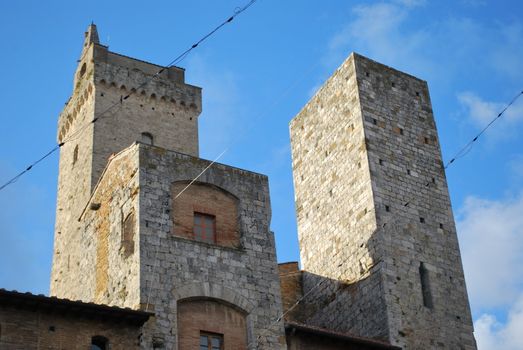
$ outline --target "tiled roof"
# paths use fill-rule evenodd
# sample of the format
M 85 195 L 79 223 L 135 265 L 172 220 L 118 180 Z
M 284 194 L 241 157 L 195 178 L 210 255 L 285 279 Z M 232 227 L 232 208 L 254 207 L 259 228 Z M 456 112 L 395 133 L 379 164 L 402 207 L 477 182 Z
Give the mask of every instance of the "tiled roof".
M 347 343 L 354 344 L 365 345 L 375 349 L 392 350 L 401 350 L 401 348 L 390 344 L 386 342 L 364 337 L 357 336 L 351 334 L 338 332 L 318 327 L 303 324 L 295 322 L 289 322 L 285 322 L 285 327 L 286 331 L 296 331 L 323 336 L 347 341 Z
M 133 324 L 137 325 L 141 325 L 154 315 L 153 313 L 125 308 L 118 307 L 72 300 L 54 297 L 49 297 L 41 294 L 37 295 L 28 292 L 24 293 L 16 291 L 9 291 L 4 289 L 0 289 L 0 305 L 4 305 L 15 308 L 34 310 L 45 310 L 48 312 L 65 313 L 82 317 L 102 317 L 105 319 L 111 319 Z

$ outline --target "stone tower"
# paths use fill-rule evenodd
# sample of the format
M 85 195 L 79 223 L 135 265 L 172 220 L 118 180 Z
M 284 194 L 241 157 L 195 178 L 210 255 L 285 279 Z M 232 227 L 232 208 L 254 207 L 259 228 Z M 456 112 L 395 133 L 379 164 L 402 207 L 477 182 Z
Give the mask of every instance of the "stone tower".
M 163 67 L 108 51 L 108 47 L 100 45 L 96 26 L 92 24 L 86 32 L 82 52 L 74 78 L 73 93 L 59 117 L 58 126 L 58 142 L 67 141 L 60 151 L 58 189 L 53 264 L 51 282 L 51 295 L 56 294 L 60 285 L 69 284 L 68 277 L 78 268 L 74 249 L 69 249 L 68 245 L 78 245 L 80 231 L 79 217 L 110 156 L 129 146 L 135 141 L 141 141 L 198 157 L 198 142 L 197 119 L 201 111 L 201 89 L 184 83 L 184 70 L 176 67 L 168 68 L 145 86 L 141 86 Z M 66 293 L 74 293 L 73 288 Z M 124 103 L 123 98 L 130 94 Z
M 198 138 L 197 119 L 201 111 L 201 89 L 184 83 L 184 70 L 176 67 L 166 68 L 111 52 L 99 43 L 95 25 L 91 25 L 86 33 L 83 50 L 75 76 L 73 94 L 59 118 L 58 140 L 65 143 L 61 149 L 51 293 L 55 296 L 150 311 L 156 315 L 144 327 L 140 343 L 144 349 L 180 349 L 198 348 L 200 341 L 222 341 L 224 350 L 251 348 L 257 343 L 271 349 L 285 349 L 283 322 L 275 322 L 282 310 L 273 233 L 269 229 L 271 214 L 267 176 L 207 161 L 198 157 Z
M 471 316 L 455 227 L 428 89 L 426 82 L 353 53 L 290 123 L 296 204 L 301 260 L 304 273 L 305 302 L 312 306 L 306 323 L 369 337 L 380 338 L 407 349 L 475 349 Z

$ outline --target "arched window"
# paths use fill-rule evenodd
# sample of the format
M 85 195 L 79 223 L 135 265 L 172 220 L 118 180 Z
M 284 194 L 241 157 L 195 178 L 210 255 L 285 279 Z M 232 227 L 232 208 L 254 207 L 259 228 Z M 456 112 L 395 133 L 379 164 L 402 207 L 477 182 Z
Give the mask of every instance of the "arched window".
M 102 336 L 93 336 L 91 342 L 91 350 L 108 350 L 108 339 Z
M 141 142 L 145 144 L 152 145 L 153 145 L 153 135 L 147 132 L 143 132 L 141 135 Z
M 179 301 L 177 310 L 178 330 L 178 349 L 218 350 L 231 349 L 247 349 L 247 324 L 246 313 L 235 306 L 219 300 L 209 299 L 194 299 L 192 298 Z
M 172 205 L 173 225 L 173 235 L 201 242 L 234 248 L 238 248 L 240 244 L 239 215 L 238 207 L 239 205 L 239 199 L 227 191 L 211 184 L 196 182 L 187 187 L 188 182 L 184 181 L 174 182 L 171 189 L 171 195 L 173 199 Z

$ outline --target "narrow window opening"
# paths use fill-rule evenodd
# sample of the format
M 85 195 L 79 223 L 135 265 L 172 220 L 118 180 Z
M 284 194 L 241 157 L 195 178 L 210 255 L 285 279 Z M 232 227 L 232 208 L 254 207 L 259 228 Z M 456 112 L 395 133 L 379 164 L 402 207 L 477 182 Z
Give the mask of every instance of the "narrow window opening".
M 193 230 L 194 238 L 199 241 L 210 243 L 216 243 L 216 216 L 212 215 L 194 212 L 194 223 Z
M 429 272 L 423 262 L 420 262 L 419 270 L 421 285 L 423 301 L 423 305 L 428 308 L 432 309 L 433 307 L 432 293 L 431 293 L 429 277 Z
M 395 87 L 395 83 L 393 81 L 391 85 L 393 87 Z
M 73 167 L 76 163 L 78 159 L 78 145 L 76 145 L 73 151 L 73 162 L 72 160 L 73 165 Z
M 79 73 L 79 77 L 83 77 L 84 73 L 85 75 L 86 69 L 86 63 L 83 63 L 83 64 Z
M 385 162 L 381 159 L 379 159 L 379 165 L 383 165 L 384 163 Z
M 134 253 L 134 246 L 135 224 L 135 217 L 134 212 L 130 212 L 127 216 L 122 224 L 121 245 L 123 250 L 124 257 L 128 257 Z
M 419 92 L 416 92 L 416 96 L 419 97 L 420 96 Z
M 104 97 L 104 93 L 103 92 L 99 95 L 102 97 Z
M 436 180 L 433 176 L 432 178 L 432 183 L 435 184 L 436 182 Z
M 153 135 L 147 132 L 143 132 L 141 135 L 141 142 L 148 145 L 152 145 L 154 144 L 153 142 L 154 140 Z
M 372 121 L 374 125 L 377 125 L 377 119 L 373 118 L 372 117 Z
M 369 72 L 365 72 L 366 77 L 369 77 L 370 76 Z
M 404 131 L 403 128 L 399 128 L 399 131 L 400 135 L 404 135 Z
M 444 228 L 443 223 L 439 223 L 439 228 L 442 229 Z
M 407 175 L 411 175 L 411 173 L 410 169 L 407 169 Z
M 421 223 L 425 223 L 425 219 L 422 217 L 419 218 L 420 222 Z
M 390 212 L 390 206 L 386 205 L 385 206 L 385 210 L 386 212 Z
M 425 144 L 429 144 L 429 142 L 430 142 L 428 137 L 424 137 L 424 142 Z
M 109 343 L 107 338 L 100 336 L 93 336 L 91 342 L 91 350 L 107 350 L 108 348 L 108 343 Z

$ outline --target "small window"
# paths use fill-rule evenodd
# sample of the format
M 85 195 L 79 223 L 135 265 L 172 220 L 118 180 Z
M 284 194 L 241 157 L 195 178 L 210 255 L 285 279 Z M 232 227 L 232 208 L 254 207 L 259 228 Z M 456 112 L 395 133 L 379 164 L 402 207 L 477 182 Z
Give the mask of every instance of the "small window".
M 94 336 L 96 337 L 92 337 L 91 344 L 91 350 L 107 350 L 108 348 L 108 339 L 104 337 L 100 336 Z
M 85 75 L 86 69 L 86 63 L 83 63 L 83 64 L 79 73 L 79 76 L 82 77 L 83 77 L 84 73 Z
M 423 262 L 421 262 L 419 267 L 419 271 L 421 286 L 423 302 L 423 305 L 427 308 L 432 309 L 433 307 L 432 293 L 431 292 L 429 277 L 429 272 Z
M 200 332 L 200 350 L 223 350 L 223 335 L 221 334 L 217 334 L 202 332 Z
M 141 135 L 141 142 L 148 145 L 153 145 L 153 138 L 152 134 L 151 134 L 147 132 L 143 132 Z
M 212 215 L 195 212 L 194 215 L 194 225 L 193 231 L 195 239 L 204 242 L 211 243 L 215 243 L 216 241 L 215 229 L 216 225 L 216 216 Z
M 122 230 L 121 243 L 123 250 L 124 256 L 127 257 L 134 253 L 134 245 L 135 223 L 135 216 L 133 211 L 126 217 L 122 224 Z
M 78 145 L 76 145 L 73 152 L 73 162 L 72 160 L 73 165 L 73 167 L 76 163 L 78 159 Z

